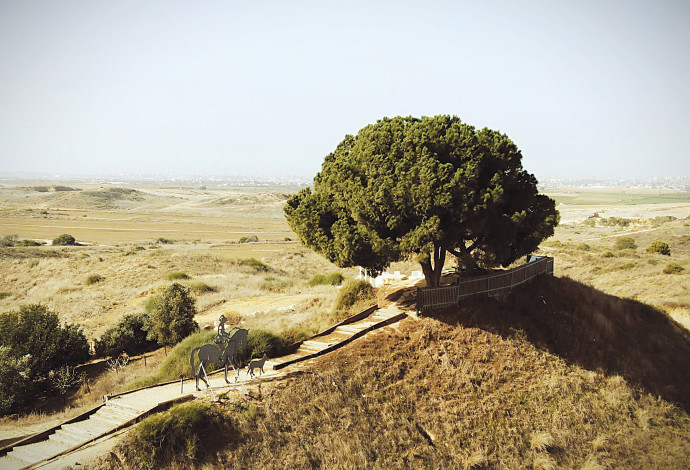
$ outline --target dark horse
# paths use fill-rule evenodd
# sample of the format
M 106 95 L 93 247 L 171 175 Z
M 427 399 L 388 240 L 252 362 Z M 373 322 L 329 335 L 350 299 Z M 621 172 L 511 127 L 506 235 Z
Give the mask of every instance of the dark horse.
M 237 381 L 239 370 L 237 363 L 237 353 L 241 347 L 247 344 L 248 336 L 248 330 L 244 329 L 234 328 L 222 342 L 227 344 L 223 349 L 214 344 L 208 344 L 192 349 L 190 356 L 190 361 L 192 373 L 196 380 L 196 390 L 200 390 L 199 385 L 199 379 L 203 380 L 209 388 L 210 386 L 202 372 L 202 367 L 205 372 L 209 363 L 223 364 L 225 371 L 225 379 L 226 383 L 230 383 L 228 380 L 228 365 L 232 366 L 236 374 L 235 381 Z M 195 372 L 195 361 L 194 356 L 197 350 L 200 362 L 198 369 Z

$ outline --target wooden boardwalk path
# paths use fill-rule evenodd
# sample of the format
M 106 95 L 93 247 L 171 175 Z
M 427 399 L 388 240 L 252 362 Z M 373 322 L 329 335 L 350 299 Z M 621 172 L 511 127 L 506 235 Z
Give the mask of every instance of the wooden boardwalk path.
M 296 352 L 290 355 L 266 361 L 264 375 L 251 379 L 243 370 L 237 383 L 226 384 L 220 370 L 210 376 L 211 390 L 195 391 L 194 380 L 172 382 L 122 394 L 109 398 L 106 402 L 71 420 L 17 442 L 10 446 L 0 450 L 0 470 L 16 470 L 30 468 L 61 468 L 68 464 L 59 458 L 75 452 L 84 446 L 129 426 L 149 414 L 165 408 L 173 403 L 208 396 L 215 391 L 222 392 L 251 384 L 280 379 L 286 375 L 284 369 L 294 364 L 320 356 L 334 350 L 375 329 L 398 321 L 408 315 L 394 304 L 386 308 L 380 309 L 373 307 L 301 343 Z

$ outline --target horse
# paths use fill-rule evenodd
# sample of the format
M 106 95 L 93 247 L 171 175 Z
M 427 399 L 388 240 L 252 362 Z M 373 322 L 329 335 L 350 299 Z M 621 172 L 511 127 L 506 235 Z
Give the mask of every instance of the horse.
M 267 355 L 264 353 L 263 358 L 259 359 L 251 359 L 247 368 L 247 374 L 254 378 L 254 369 L 259 369 L 261 376 L 264 372 L 263 368 L 265 363 L 267 359 Z
M 196 380 L 196 390 L 199 391 L 199 379 L 201 378 L 209 389 L 210 385 L 202 373 L 202 368 L 205 371 L 209 363 L 224 364 L 225 379 L 226 383 L 230 383 L 228 379 L 228 365 L 232 366 L 235 373 L 235 381 L 237 382 L 239 374 L 239 370 L 236 359 L 237 353 L 241 347 L 247 344 L 248 336 L 248 329 L 235 328 L 228 334 L 226 338 L 221 338 L 228 344 L 221 350 L 214 344 L 207 344 L 193 349 L 190 354 L 190 362 L 192 375 Z M 197 351 L 200 362 L 198 369 L 195 371 L 195 363 L 194 356 Z

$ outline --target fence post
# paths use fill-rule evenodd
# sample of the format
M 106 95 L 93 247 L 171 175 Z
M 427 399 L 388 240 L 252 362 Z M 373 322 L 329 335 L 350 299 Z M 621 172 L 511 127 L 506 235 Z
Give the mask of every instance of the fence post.
M 419 287 L 417 287 L 417 294 L 416 301 L 417 299 L 416 306 L 416 316 L 419 317 L 420 315 L 420 311 L 421 309 L 420 304 L 421 288 Z

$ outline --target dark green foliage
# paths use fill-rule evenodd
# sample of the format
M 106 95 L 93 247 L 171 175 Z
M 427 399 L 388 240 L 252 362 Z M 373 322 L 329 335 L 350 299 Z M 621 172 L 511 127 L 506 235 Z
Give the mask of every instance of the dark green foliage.
M 629 249 L 636 249 L 637 247 L 636 243 L 634 239 L 630 237 L 622 237 L 624 238 L 620 238 L 614 243 L 614 248 L 618 250 Z
M 629 219 L 614 217 L 605 218 L 599 219 L 599 224 L 605 226 L 616 226 L 627 227 L 632 221 Z
M 256 273 L 261 272 L 267 272 L 271 271 L 271 268 L 262 262 L 253 258 L 246 258 L 248 259 L 243 259 L 238 262 L 239 265 L 245 267 L 249 268 Z
M 326 275 L 318 274 L 312 277 L 308 282 L 308 286 L 327 285 L 341 285 L 345 277 L 340 273 L 331 273 Z
M 242 237 L 239 239 L 239 243 L 245 243 L 254 242 L 258 242 L 259 240 L 258 236 L 254 235 L 247 237 Z
M 8 347 L 0 346 L 0 415 L 4 415 L 15 412 L 21 409 L 26 405 L 32 394 L 33 385 L 30 379 L 30 371 L 28 365 L 29 357 L 16 357 Z
M 288 340 L 269 331 L 261 329 L 249 329 L 248 345 L 241 354 L 241 359 L 244 361 L 254 358 L 261 358 L 265 354 L 269 357 L 274 357 L 282 355 L 286 348 L 290 344 Z
M 685 269 L 682 265 L 675 263 L 670 263 L 664 268 L 663 272 L 666 274 L 678 274 L 684 271 Z
M 87 340 L 83 332 L 79 326 L 69 324 L 64 326 L 60 326 L 57 315 L 49 311 L 45 306 L 37 304 L 20 307 L 19 311 L 8 312 L 0 315 L 0 346 L 8 347 L 14 357 L 20 358 L 26 355 L 30 355 L 27 365 L 32 377 L 45 377 L 49 371 L 59 368 L 65 365 L 74 365 L 83 362 L 89 358 L 89 348 Z
M 172 240 L 161 237 L 157 239 L 157 243 L 164 244 L 170 244 L 174 243 Z
M 358 302 L 373 298 L 374 294 L 373 287 L 368 282 L 360 280 L 350 280 L 341 289 L 334 308 L 335 311 L 346 311 Z
M 6 291 L 0 291 L 0 300 L 1 300 L 12 295 L 12 292 Z
M 85 283 L 86 285 L 90 285 L 95 284 L 103 280 L 102 276 L 98 274 L 91 274 L 86 278 Z
M 646 251 L 650 253 L 658 253 L 664 255 L 670 256 L 671 254 L 670 248 L 668 244 L 662 241 L 655 241 L 648 247 Z
M 68 234 L 63 234 L 53 239 L 52 244 L 55 246 L 65 246 L 76 245 L 76 239 L 72 236 Z
M 34 240 L 28 239 L 24 239 L 22 240 L 18 240 L 15 244 L 15 246 L 40 246 L 44 244 L 42 243 Z
M 191 277 L 190 276 L 183 272 L 172 272 L 167 275 L 167 279 L 172 281 L 175 280 L 183 280 L 188 279 Z
M 177 283 L 173 283 L 147 305 L 148 317 L 146 327 L 148 340 L 155 340 L 158 344 L 166 346 L 174 345 L 198 329 L 198 324 L 193 320 L 196 313 L 195 300 L 187 288 Z
M 207 404 L 194 401 L 173 406 L 168 412 L 155 414 L 144 419 L 127 437 L 120 446 L 120 450 L 128 467 L 140 469 L 158 469 L 174 463 L 180 468 L 192 468 L 197 460 L 204 455 L 202 450 L 208 448 L 207 440 L 220 440 L 221 436 L 227 438 L 231 437 L 230 419 Z
M 114 357 L 119 355 L 124 352 L 129 355 L 135 355 L 155 349 L 157 345 L 155 342 L 147 339 L 147 332 L 145 328 L 147 323 L 147 314 L 130 314 L 124 316 L 118 324 L 110 327 L 101 337 L 95 341 L 95 347 L 96 355 L 100 357 L 109 356 Z
M 485 266 L 507 265 L 536 248 L 542 240 L 552 235 L 559 218 L 554 201 L 537 193 L 536 179 L 522 168 L 520 151 L 506 135 L 485 128 L 478 131 L 455 117 L 438 116 L 420 118 L 385 118 L 360 130 L 357 136 L 348 135 L 324 161 L 321 172 L 315 176 L 313 189 L 306 188 L 290 198 L 284 208 L 288 222 L 303 243 L 341 267 L 362 266 L 377 272 L 410 254 L 417 255 L 428 285 L 438 285 L 447 251 L 460 257 L 467 267 L 479 263 Z

